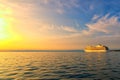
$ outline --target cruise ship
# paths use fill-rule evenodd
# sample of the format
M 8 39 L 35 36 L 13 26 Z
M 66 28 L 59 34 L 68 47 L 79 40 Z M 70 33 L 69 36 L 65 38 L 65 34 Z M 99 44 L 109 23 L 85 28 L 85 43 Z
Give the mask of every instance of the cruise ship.
M 86 52 L 106 52 L 110 49 L 108 47 L 100 44 L 99 45 L 93 46 L 88 46 L 83 50 Z

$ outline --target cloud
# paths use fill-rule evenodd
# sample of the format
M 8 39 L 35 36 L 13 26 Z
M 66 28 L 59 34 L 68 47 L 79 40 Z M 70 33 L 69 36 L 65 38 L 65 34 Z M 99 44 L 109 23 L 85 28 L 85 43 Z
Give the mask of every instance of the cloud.
M 96 20 L 101 16 L 95 15 L 94 15 L 92 19 L 92 21 Z
M 68 26 L 61 26 L 61 29 L 68 32 L 76 32 L 74 33 L 78 32 L 78 30 L 72 27 Z
M 113 37 L 111 36 L 116 37 L 116 36 L 118 37 L 120 33 L 120 26 L 119 17 L 115 16 L 109 16 L 109 14 L 104 15 L 106 16 L 101 17 L 97 15 L 94 15 L 91 22 L 90 22 L 86 24 L 87 28 L 88 29 L 85 29 L 81 30 L 81 31 L 77 29 L 73 26 L 69 26 L 63 25 L 65 26 L 60 25 L 46 24 L 46 23 L 41 25 L 41 26 L 38 28 L 42 30 L 39 31 L 53 32 L 54 35 L 54 32 L 62 32 L 61 35 L 55 34 L 61 37 L 62 39 L 62 37 L 67 38 L 73 38 L 77 37 L 84 38 L 82 37 L 87 38 L 85 39 L 92 37 L 90 38 L 95 37 L 111 37 L 109 36 Z M 64 34 L 62 33 L 68 33 L 66 34 L 62 35 Z
M 77 6 L 76 0 L 75 1 L 71 0 L 68 2 L 67 2 L 63 0 L 39 0 L 41 1 L 37 0 L 36 1 L 32 0 L 27 1 L 21 0 L 16 0 L 18 1 L 14 0 L 7 0 L 3 1 L 0 1 L 2 5 L 0 5 L 1 6 L 3 6 L 2 10 L 4 10 L 10 8 L 12 11 L 12 13 L 8 15 L 13 18 L 14 18 L 14 19 L 13 23 L 15 24 L 10 27 L 14 30 L 11 31 L 16 31 L 16 32 L 21 34 L 25 34 L 24 36 L 32 35 L 36 35 L 38 36 L 40 34 L 45 36 L 46 34 L 46 36 L 50 34 L 51 32 L 53 36 L 56 32 L 62 35 L 63 34 L 77 32 L 77 31 L 74 27 L 62 24 L 58 25 L 57 23 L 53 23 L 52 19 L 54 18 L 54 16 L 52 16 L 52 18 L 48 15 L 52 15 L 56 14 L 54 13 L 57 12 L 60 14 L 63 14 L 65 10 L 64 8 L 66 8 L 64 7 L 70 8 L 74 6 Z M 51 11 L 51 8 L 55 8 L 53 9 Z M 49 14 L 46 13 L 50 12 L 49 13 Z M 54 12 L 52 11 L 56 11 L 55 12 Z M 59 10 L 57 11 L 55 10 Z M 3 14 L 5 14 L 4 12 Z M 48 18 L 49 16 L 49 20 Z M 43 5 L 40 5 L 41 4 Z
M 42 0 L 38 2 L 43 4 L 41 5 L 47 6 L 47 8 L 52 8 L 53 10 L 54 11 L 60 14 L 61 14 L 65 13 L 67 8 L 79 7 L 78 0 L 68 0 L 70 1 L 62 0 Z
M 49 31 L 53 31 L 54 33 L 54 31 L 61 32 L 62 31 L 63 33 L 67 33 L 65 32 L 70 33 L 75 33 L 79 31 L 73 27 L 69 26 L 65 26 L 61 25 L 60 26 L 51 24 L 40 24 L 40 28 L 39 26 L 40 31 L 45 31 L 45 32 Z
M 78 7 L 79 6 L 77 2 L 79 1 L 77 0 L 71 0 L 67 1 L 63 0 L 40 0 L 42 1 L 38 1 L 41 3 L 53 5 L 61 7 L 66 7 L 70 8 L 71 7 Z
M 95 34 L 100 32 L 101 33 L 113 35 L 120 34 L 120 23 L 118 19 L 120 18 L 116 16 L 109 17 L 108 13 L 107 15 L 104 16 L 99 19 L 95 22 L 86 24 L 86 25 L 88 28 L 88 29 L 87 33 L 90 34 Z M 94 15 L 93 19 L 95 17 Z
M 108 14 L 104 15 L 106 16 L 100 17 L 97 19 L 93 20 L 90 22 L 86 24 L 86 25 L 88 29 L 85 29 L 81 31 L 79 31 L 75 33 L 69 34 L 71 35 L 64 36 L 62 36 L 71 40 L 72 39 L 74 39 L 74 41 L 80 40 L 81 41 L 77 43 L 84 45 L 87 44 L 96 44 L 100 43 L 105 44 L 111 46 L 111 48 L 119 48 L 120 32 L 120 24 L 119 17 L 115 16 L 111 16 Z M 95 17 L 94 15 L 92 19 Z
M 64 12 L 64 10 L 62 9 L 57 9 L 56 12 L 60 14 L 63 14 Z
M 51 0 L 41 0 L 44 4 L 48 4 Z

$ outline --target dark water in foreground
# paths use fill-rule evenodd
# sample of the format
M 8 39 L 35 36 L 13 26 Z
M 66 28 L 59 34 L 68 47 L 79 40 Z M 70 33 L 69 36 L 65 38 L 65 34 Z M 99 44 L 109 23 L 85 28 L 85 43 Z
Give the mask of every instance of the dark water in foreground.
M 100 53 L 93 53 L 75 52 L 0 52 L 0 80 L 120 80 L 120 52 L 116 52 Z

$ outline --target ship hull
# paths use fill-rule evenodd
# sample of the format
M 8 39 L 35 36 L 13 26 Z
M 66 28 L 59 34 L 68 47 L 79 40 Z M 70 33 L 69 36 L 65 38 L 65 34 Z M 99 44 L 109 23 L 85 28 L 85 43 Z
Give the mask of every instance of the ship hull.
M 107 52 L 107 50 L 83 50 L 86 52 Z

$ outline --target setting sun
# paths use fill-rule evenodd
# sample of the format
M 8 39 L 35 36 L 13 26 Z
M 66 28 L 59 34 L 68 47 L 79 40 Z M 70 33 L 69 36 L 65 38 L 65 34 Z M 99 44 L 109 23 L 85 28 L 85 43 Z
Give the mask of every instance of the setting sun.
M 6 23 L 4 19 L 2 18 L 0 18 L 0 32 L 2 30 Z
M 3 39 L 7 37 L 6 30 L 6 26 L 7 24 L 5 20 L 6 19 L 0 18 L 0 39 Z
M 2 45 L 4 43 L 5 45 L 6 41 L 10 41 L 19 40 L 20 38 L 20 37 L 17 33 L 17 31 L 12 28 L 15 28 L 14 23 L 18 21 L 14 18 L 13 9 L 12 8 L 3 4 L 0 4 L 0 38 Z

